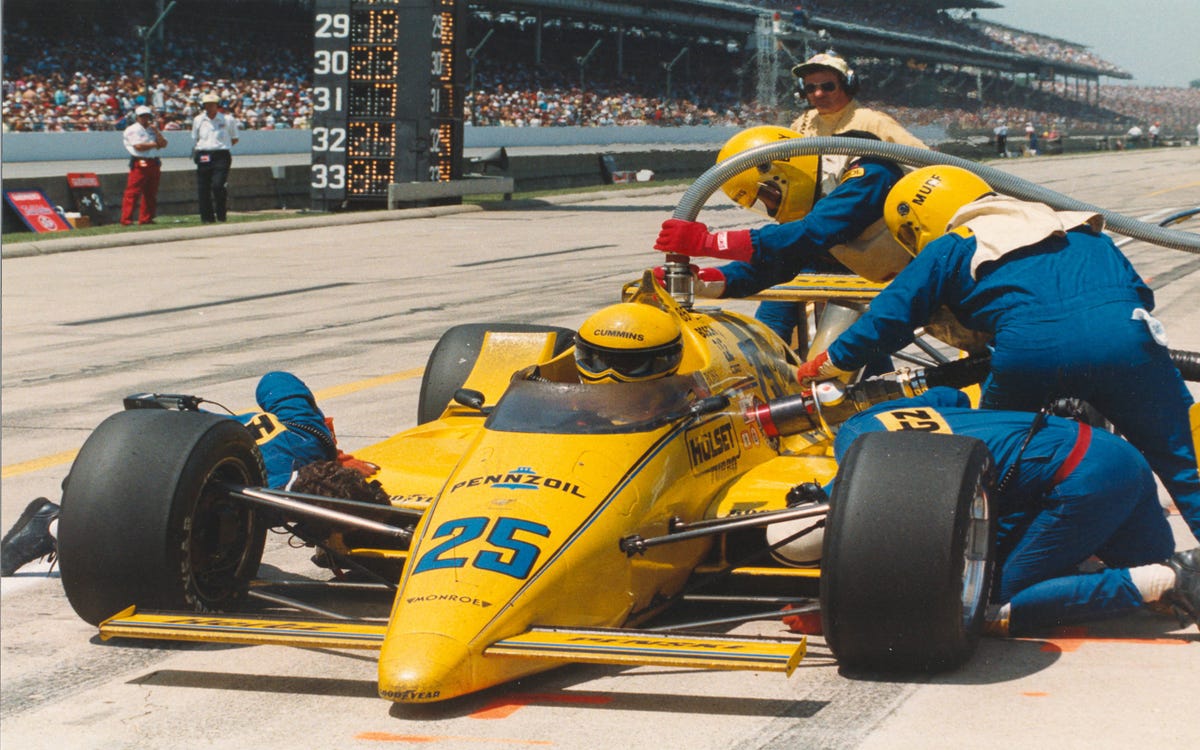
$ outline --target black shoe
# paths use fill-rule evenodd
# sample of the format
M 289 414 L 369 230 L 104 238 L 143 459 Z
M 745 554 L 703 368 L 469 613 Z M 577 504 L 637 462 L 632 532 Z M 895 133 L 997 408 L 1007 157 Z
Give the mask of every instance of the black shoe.
M 318 567 L 330 570 L 335 570 L 337 569 L 326 550 L 318 548 L 316 552 L 312 555 L 310 559 L 313 564 Z
M 0 541 L 0 576 L 12 576 L 19 568 L 32 561 L 56 553 L 56 540 L 49 532 L 50 523 L 59 516 L 59 506 L 46 498 L 40 497 L 31 502 L 23 512 L 17 522 Z
M 1174 587 L 1165 593 L 1162 600 L 1173 606 L 1184 624 L 1188 618 L 1194 624 L 1200 625 L 1200 546 L 1187 551 L 1175 553 L 1167 563 L 1176 572 L 1176 581 Z

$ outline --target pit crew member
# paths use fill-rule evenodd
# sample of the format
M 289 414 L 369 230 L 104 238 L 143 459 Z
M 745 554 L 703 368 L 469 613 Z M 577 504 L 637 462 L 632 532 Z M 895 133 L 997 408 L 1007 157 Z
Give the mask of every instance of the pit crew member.
M 992 506 L 997 518 L 997 575 L 985 630 L 994 635 L 1022 635 L 1065 624 L 1119 616 L 1149 604 L 1171 607 L 1184 619 L 1200 623 L 1200 547 L 1173 555 L 1174 537 L 1157 499 L 1157 490 L 1149 466 L 1135 448 L 1116 435 L 1068 419 L 1039 413 L 970 409 L 965 393 L 941 386 L 915 398 L 883 403 L 852 417 L 839 428 L 834 445 L 839 462 L 856 438 L 866 432 L 918 428 L 940 433 L 965 435 L 984 441 L 994 458 L 999 479 Z M 1098 572 L 1076 573 L 1077 566 L 1094 555 L 1107 566 Z
M 296 469 L 312 462 L 342 459 L 343 463 L 354 461 L 353 457 L 339 452 L 329 421 L 320 410 L 310 389 L 292 373 L 276 371 L 262 376 L 256 390 L 256 401 L 262 411 L 236 416 L 254 436 L 264 460 L 268 486 L 275 488 L 287 486 Z M 55 531 L 60 506 L 43 496 L 31 502 L 0 543 L 0 576 L 11 576 L 22 566 L 34 560 L 51 555 L 56 551 Z
M 854 132 L 866 132 L 884 141 L 925 149 L 926 145 L 887 114 L 860 105 L 854 100 L 860 88 L 860 82 L 855 72 L 842 57 L 828 53 L 821 53 L 794 67 L 791 72 L 796 76 L 798 89 L 810 107 L 792 123 L 791 128 L 803 137 L 843 135 Z M 800 312 L 795 302 L 763 301 L 754 315 L 789 341 L 791 329 L 799 324 Z
M 1194 535 L 1200 540 L 1200 480 L 1187 414 L 1193 400 L 1170 358 L 1164 327 L 1149 314 L 1154 306 L 1153 293 L 1110 239 L 1101 233 L 1101 216 L 1082 212 L 1057 212 L 1048 206 L 996 195 L 982 178 L 960 168 L 933 165 L 907 174 L 886 198 L 885 219 L 895 238 L 916 257 L 872 302 L 868 311 L 823 352 L 802 365 L 797 374 L 802 383 L 851 371 L 883 353 L 897 351 L 913 341 L 913 333 L 938 307 L 945 305 L 969 328 L 994 334 L 991 374 L 984 384 L 981 407 L 1033 411 L 1060 397 L 1082 398 L 1101 412 L 1145 457 L 1170 494 Z
M 854 100 L 861 86 L 857 75 L 844 58 L 830 53 L 820 53 L 793 67 L 792 72 L 798 80 L 798 86 L 811 108 L 803 113 L 789 127 L 802 136 L 831 136 L 851 131 L 865 131 L 873 134 L 881 140 L 919 148 L 926 148 L 925 144 L 909 132 L 889 115 L 860 105 Z
M 654 247 L 662 252 L 732 261 L 719 267 L 699 270 L 698 296 L 732 298 L 746 297 L 805 272 L 844 273 L 848 270 L 873 281 L 890 281 L 910 259 L 891 237 L 882 219 L 883 199 L 904 173 L 892 162 L 872 157 L 822 157 L 813 155 L 774 160 L 764 167 L 748 169 L 727 181 L 721 188 L 735 203 L 773 218 L 777 223 L 751 229 L 711 232 L 704 223 L 671 218 L 664 222 Z M 718 155 L 718 162 L 756 146 L 800 136 L 797 132 L 771 125 L 743 130 L 728 141 Z M 760 318 L 788 342 L 796 323 L 795 307 L 789 303 L 784 316 L 776 308 L 760 309 Z M 842 133 L 846 135 L 875 139 L 870 133 Z

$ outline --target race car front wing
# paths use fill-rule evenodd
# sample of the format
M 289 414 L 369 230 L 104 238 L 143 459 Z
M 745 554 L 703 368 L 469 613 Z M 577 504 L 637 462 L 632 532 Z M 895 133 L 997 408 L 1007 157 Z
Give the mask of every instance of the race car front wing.
M 606 664 L 669 666 L 714 669 L 738 669 L 783 672 L 789 676 L 806 653 L 807 638 L 782 640 L 754 637 L 598 628 L 534 628 L 524 633 L 497 641 L 483 652 L 488 655 Z M 360 620 L 338 620 L 307 618 L 252 618 L 184 613 L 137 612 L 133 606 L 100 623 L 101 639 L 119 637 L 259 645 L 272 644 L 308 648 L 381 649 L 385 636 L 387 624 Z

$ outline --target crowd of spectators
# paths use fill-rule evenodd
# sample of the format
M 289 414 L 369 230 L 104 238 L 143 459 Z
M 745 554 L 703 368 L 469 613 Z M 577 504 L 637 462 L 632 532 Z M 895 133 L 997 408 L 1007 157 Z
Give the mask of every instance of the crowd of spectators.
M 1060 131 L 1081 134 L 1110 134 L 1123 132 L 1134 123 L 1149 124 L 1158 121 L 1165 136 L 1194 138 L 1195 125 L 1200 122 L 1200 89 L 1122 85 L 1103 85 L 1099 87 L 1098 102 L 1088 103 L 1068 85 L 1048 86 L 1043 90 L 1021 84 L 990 92 L 982 104 L 972 96 L 943 94 L 939 104 L 932 106 L 916 106 L 906 103 L 903 89 L 887 92 L 881 97 L 859 97 L 872 106 L 887 111 L 906 125 L 940 125 L 948 130 L 969 133 L 990 130 L 1003 122 L 1010 126 L 1032 123 L 1039 132 L 1045 132 L 1055 125 Z
M 1139 123 L 1144 127 L 1149 124 L 1160 123 L 1162 132 L 1167 135 L 1192 134 L 1200 120 L 1200 88 L 1158 87 L 1122 86 L 1101 86 L 1099 95 L 1100 105 L 1108 109 L 1126 114 L 1130 122 Z
M 466 122 L 472 125 L 536 126 L 687 125 L 746 125 L 760 123 L 773 113 L 740 99 L 735 90 L 716 85 L 687 83 L 680 86 L 676 96 L 668 98 L 629 75 L 588 81 L 587 88 L 581 88 L 575 71 L 552 65 L 535 66 L 515 62 L 491 65 L 477 77 L 476 90 L 466 96 Z
M 1019 30 L 997 24 L 987 23 L 978 23 L 977 28 L 990 38 L 1022 54 L 1053 62 L 1070 64 L 1089 68 L 1103 74 L 1121 74 L 1126 72 L 1117 66 L 1104 60 L 1100 56 L 1080 45 L 1062 40 Z
M 61 35 L 61 29 L 38 28 L 17 17 L 4 26 L 3 130 L 8 131 L 121 130 L 132 121 L 132 109 L 142 103 L 152 106 L 162 130 L 188 129 L 204 93 L 215 92 L 244 129 L 308 128 L 311 115 L 311 31 L 299 24 L 278 24 L 221 35 L 184 23 L 169 25 L 162 43 L 154 45 L 152 75 L 146 88 L 141 75 L 143 41 L 131 33 Z M 595 65 L 582 71 L 577 57 L 596 33 L 585 29 L 573 38 L 566 29 L 548 30 L 542 65 L 528 61 L 527 24 L 508 24 L 480 57 L 473 91 L 467 91 L 464 120 L 472 126 L 733 125 L 791 121 L 791 101 L 769 110 L 754 103 L 753 71 L 742 50 L 694 45 L 667 81 L 664 62 L 690 43 L 682 38 L 627 39 L 623 69 L 615 67 L 612 53 L 597 55 Z M 990 131 L 998 122 L 1052 124 L 1071 132 L 1123 130 L 1134 122 L 1160 122 L 1164 133 L 1190 133 L 1200 119 L 1200 89 L 1100 85 L 1098 104 L 1088 104 L 1066 84 L 993 78 L 981 105 L 974 83 L 948 70 L 863 60 L 860 69 L 865 81 L 861 100 L 889 112 L 906 125 L 941 125 L 949 130 Z M 1069 43 L 984 23 L 963 23 L 938 11 L 914 12 L 911 4 L 847 2 L 803 3 L 806 14 L 947 38 L 957 33 L 964 42 L 1006 47 L 1036 56 L 1116 69 L 1096 56 Z M 760 0 L 759 6 L 793 10 L 797 3 Z
M 1067 63 L 1089 68 L 1100 74 L 1125 74 L 1121 69 L 1080 44 L 1025 31 L 979 19 L 976 13 L 952 15 L 949 11 L 912 3 L 882 2 L 875 0 L 851 0 L 795 3 L 788 0 L 757 0 L 753 5 L 787 12 L 801 5 L 810 25 L 819 26 L 819 19 L 828 19 L 959 43 L 994 51 L 1015 52 L 1055 63 Z
M 110 35 L 91 35 L 65 38 L 32 28 L 18 19 L 4 27 L 3 123 L 5 131 L 64 131 L 119 130 L 132 122 L 133 108 L 144 103 L 154 108 L 159 128 L 167 130 L 189 129 L 192 118 L 200 111 L 199 98 L 209 92 L 217 93 L 246 129 L 308 127 L 310 113 L 309 38 L 289 40 L 254 32 L 229 39 L 217 33 L 189 28 L 174 29 L 155 50 L 153 73 L 146 87 L 142 73 L 142 40 Z

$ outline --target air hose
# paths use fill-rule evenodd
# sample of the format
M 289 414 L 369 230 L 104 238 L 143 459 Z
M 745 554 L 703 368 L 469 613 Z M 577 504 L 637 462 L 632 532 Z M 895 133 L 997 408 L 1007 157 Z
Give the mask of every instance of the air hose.
M 818 384 L 810 391 L 782 397 L 757 405 L 746 412 L 746 418 L 760 423 L 768 436 L 789 435 L 819 427 L 818 413 L 826 426 L 837 425 L 856 414 L 880 403 L 923 394 L 932 388 L 940 386 L 960 388 L 983 382 L 990 369 L 990 355 L 977 355 L 924 368 L 906 369 L 846 385 L 832 379 Z M 1173 363 L 1186 381 L 1200 382 L 1200 352 L 1171 349 L 1170 354 Z
M 1178 369 L 1184 380 L 1194 382 L 1200 382 L 1200 352 L 1195 352 L 1171 349 L 1169 350 L 1172 361 L 1176 368 Z
M 1200 235 L 1168 229 L 1136 220 L 1118 213 L 1088 204 L 989 166 L 935 151 L 892 143 L 840 137 L 805 137 L 785 140 L 749 149 L 711 167 L 691 185 L 680 200 L 672 216 L 677 219 L 695 220 L 705 202 L 724 182 L 743 171 L 768 161 L 806 155 L 874 156 L 917 167 L 943 164 L 960 167 L 976 174 L 998 192 L 1023 200 L 1044 203 L 1057 210 L 1086 211 L 1100 214 L 1111 231 L 1168 248 L 1200 254 Z

